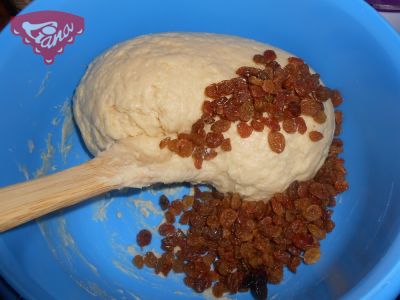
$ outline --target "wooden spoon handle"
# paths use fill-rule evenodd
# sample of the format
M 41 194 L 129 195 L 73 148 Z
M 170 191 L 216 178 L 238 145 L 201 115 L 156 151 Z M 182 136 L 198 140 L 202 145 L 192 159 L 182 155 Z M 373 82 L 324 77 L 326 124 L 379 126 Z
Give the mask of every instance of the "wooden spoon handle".
M 0 232 L 2 232 L 61 208 L 67 207 L 89 198 L 119 187 L 112 181 L 112 177 L 107 179 L 107 171 L 101 160 L 96 158 L 83 164 L 61 172 L 30 181 L 13 185 L 0 189 Z

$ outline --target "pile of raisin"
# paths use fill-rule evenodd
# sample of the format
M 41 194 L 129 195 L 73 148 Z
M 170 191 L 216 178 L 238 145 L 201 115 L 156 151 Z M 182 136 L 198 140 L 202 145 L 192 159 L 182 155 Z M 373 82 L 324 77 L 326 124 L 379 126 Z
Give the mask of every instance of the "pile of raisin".
M 234 293 L 250 291 L 256 299 L 267 299 L 267 284 L 277 284 L 282 281 L 285 267 L 294 273 L 301 263 L 315 264 L 320 258 L 320 241 L 325 238 L 327 233 L 331 232 L 336 224 L 331 220 L 332 208 L 336 205 L 335 196 L 348 188 L 345 176 L 344 160 L 337 156 L 344 150 L 342 140 L 334 139 L 330 147 L 329 155 L 324 164 L 313 179 L 303 182 L 294 182 L 282 193 L 275 194 L 268 202 L 260 201 L 244 201 L 239 194 L 223 193 L 216 191 L 202 191 L 195 186 L 193 194 L 170 202 L 166 196 L 161 196 L 160 205 L 164 212 L 166 221 L 158 227 L 161 237 L 161 249 L 165 252 L 159 257 L 148 251 L 144 256 L 136 255 L 132 262 L 139 268 L 146 266 L 154 269 L 155 273 L 161 273 L 166 276 L 172 271 L 176 273 L 185 273 L 184 283 L 195 291 L 200 293 L 211 287 L 214 297 L 220 297 L 225 293 Z M 188 225 L 188 231 L 180 229 L 180 225 Z
M 196 168 L 201 169 L 203 161 L 214 159 L 218 154 L 218 148 L 222 151 L 228 151 L 232 149 L 230 139 L 225 137 L 224 133 L 229 130 L 231 126 L 235 126 L 240 137 L 247 138 L 255 131 L 262 132 L 266 126 L 269 130 L 266 136 L 270 149 L 278 154 L 284 151 L 286 143 L 282 130 L 289 134 L 298 133 L 303 134 L 307 133 L 307 126 L 302 116 L 310 116 L 316 122 L 321 124 L 325 122 L 327 117 L 324 111 L 324 102 L 330 99 L 335 107 L 342 103 L 342 98 L 338 90 L 332 90 L 321 85 L 319 74 L 312 74 L 307 64 L 298 57 L 290 57 L 286 66 L 282 67 L 276 60 L 276 53 L 272 50 L 267 50 L 262 54 L 258 54 L 253 57 L 254 62 L 260 65 L 260 68 L 242 66 L 236 72 L 238 77 L 212 84 L 205 88 L 205 95 L 211 100 L 204 100 L 201 118 L 193 124 L 190 133 L 179 133 L 175 139 L 168 137 L 160 142 L 160 148 L 166 148 L 182 157 L 192 157 Z M 323 133 L 316 131 L 310 131 L 308 135 L 311 141 L 317 142 L 323 138 Z

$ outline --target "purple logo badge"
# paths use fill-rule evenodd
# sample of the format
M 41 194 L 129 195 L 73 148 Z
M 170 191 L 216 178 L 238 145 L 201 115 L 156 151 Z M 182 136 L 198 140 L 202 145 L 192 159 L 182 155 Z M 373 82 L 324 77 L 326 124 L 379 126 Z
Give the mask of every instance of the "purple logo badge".
M 39 11 L 41 12 L 36 12 L 20 15 L 12 19 L 11 24 L 11 30 L 13 34 L 21 36 L 24 43 L 33 47 L 33 52 L 40 55 L 43 57 L 46 64 L 52 64 L 56 55 L 63 53 L 65 45 L 74 43 L 75 36 L 82 34 L 84 29 L 84 19 L 81 17 L 67 13 L 56 11 Z

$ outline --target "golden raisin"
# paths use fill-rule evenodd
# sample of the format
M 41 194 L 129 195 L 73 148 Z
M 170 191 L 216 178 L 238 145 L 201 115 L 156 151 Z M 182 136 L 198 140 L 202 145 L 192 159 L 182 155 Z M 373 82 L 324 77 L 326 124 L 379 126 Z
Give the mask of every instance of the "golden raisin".
M 231 143 L 230 138 L 227 138 L 226 140 L 225 138 L 221 145 L 221 149 L 224 151 L 231 151 L 232 147 L 231 148 Z
M 285 147 L 285 139 L 283 135 L 283 134 L 277 131 L 270 131 L 268 135 L 268 141 L 270 148 L 273 152 L 280 153 L 284 151 Z
M 264 125 L 261 121 L 255 120 L 253 119 L 251 122 L 251 126 L 255 131 L 259 132 L 263 131 L 264 127 Z
M 219 219 L 220 220 L 220 224 L 224 227 L 227 228 L 231 227 L 236 220 L 238 215 L 237 216 L 237 212 L 232 209 L 226 209 L 224 210 L 223 210 Z
M 315 142 L 321 140 L 323 138 L 323 134 L 320 132 L 316 131 L 312 131 L 310 132 L 309 133 L 309 137 L 311 140 L 311 141 Z
M 327 117 L 324 111 L 320 110 L 322 111 L 318 111 L 313 117 L 313 120 L 318 123 L 321 124 L 325 122 L 327 118 Z
M 170 137 L 167 137 L 162 140 L 161 141 L 159 145 L 160 149 L 163 149 L 168 146 L 168 142 L 169 143 L 171 139 Z
M 242 122 L 239 122 L 237 126 L 237 131 L 240 136 L 240 137 L 245 138 L 249 137 L 251 134 L 253 130 L 253 128 L 246 123 Z
M 227 120 L 221 119 L 219 120 L 218 120 L 211 126 L 211 130 L 216 133 L 222 133 L 228 131 L 231 125 L 231 122 Z
M 140 255 L 136 255 L 133 260 L 134 261 L 132 261 L 135 266 L 139 269 L 142 269 L 144 264 L 144 261 L 142 256 Z
M 215 148 L 219 147 L 222 143 L 224 139 L 224 136 L 220 133 L 212 132 L 208 132 L 206 138 L 206 143 L 207 147 L 211 148 Z
M 297 126 L 297 130 L 300 134 L 304 134 L 307 130 L 307 126 L 303 118 L 301 117 L 297 117 L 295 120 Z
M 311 249 L 307 249 L 304 254 L 304 258 L 303 258 L 305 263 L 308 264 L 313 264 L 317 262 L 320 258 L 320 248 L 309 248 Z
M 295 133 L 297 129 L 296 123 L 294 119 L 290 118 L 287 118 L 283 120 L 282 124 L 282 128 L 288 133 Z

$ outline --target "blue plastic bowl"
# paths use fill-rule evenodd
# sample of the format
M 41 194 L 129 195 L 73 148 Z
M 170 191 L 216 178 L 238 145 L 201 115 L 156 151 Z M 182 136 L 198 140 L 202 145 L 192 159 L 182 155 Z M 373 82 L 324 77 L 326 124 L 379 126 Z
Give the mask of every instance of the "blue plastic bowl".
M 6 27 L 0 37 L 0 83 L 2 116 L 0 120 L 0 186 L 16 183 L 41 173 L 49 173 L 67 168 L 90 159 L 75 128 L 71 122 L 70 104 L 74 89 L 93 58 L 114 44 L 141 34 L 170 31 L 195 31 L 231 34 L 251 38 L 281 47 L 302 57 L 319 72 L 327 85 L 341 90 L 346 100 L 343 109 L 345 114 L 344 133 L 346 167 L 348 171 L 349 191 L 339 197 L 334 216 L 337 227 L 322 243 L 322 259 L 317 265 L 299 267 L 297 275 L 287 273 L 282 284 L 270 287 L 270 299 L 393 299 L 400 289 L 400 162 L 398 158 L 400 151 L 400 38 L 380 16 L 361 0 L 257 1 L 166 1 L 72 1 L 38 0 L 22 13 L 51 9 L 72 13 L 85 18 L 85 32 L 57 58 L 53 65 L 48 65 Z M 135 236 L 139 228 L 155 226 L 161 219 L 157 207 L 157 198 L 162 191 L 178 196 L 187 191 L 186 186 L 170 190 L 128 191 L 110 194 L 30 223 L 0 235 L 0 272 L 22 296 L 28 299 L 174 299 L 203 298 L 182 285 L 182 276 L 172 275 L 166 279 L 152 274 L 148 269 L 137 271 L 129 262 L 136 251 Z M 150 248 L 158 249 L 160 240 L 156 237 Z M 250 299 L 250 294 L 239 294 L 238 299 Z M 156 208 L 153 212 L 149 204 Z

